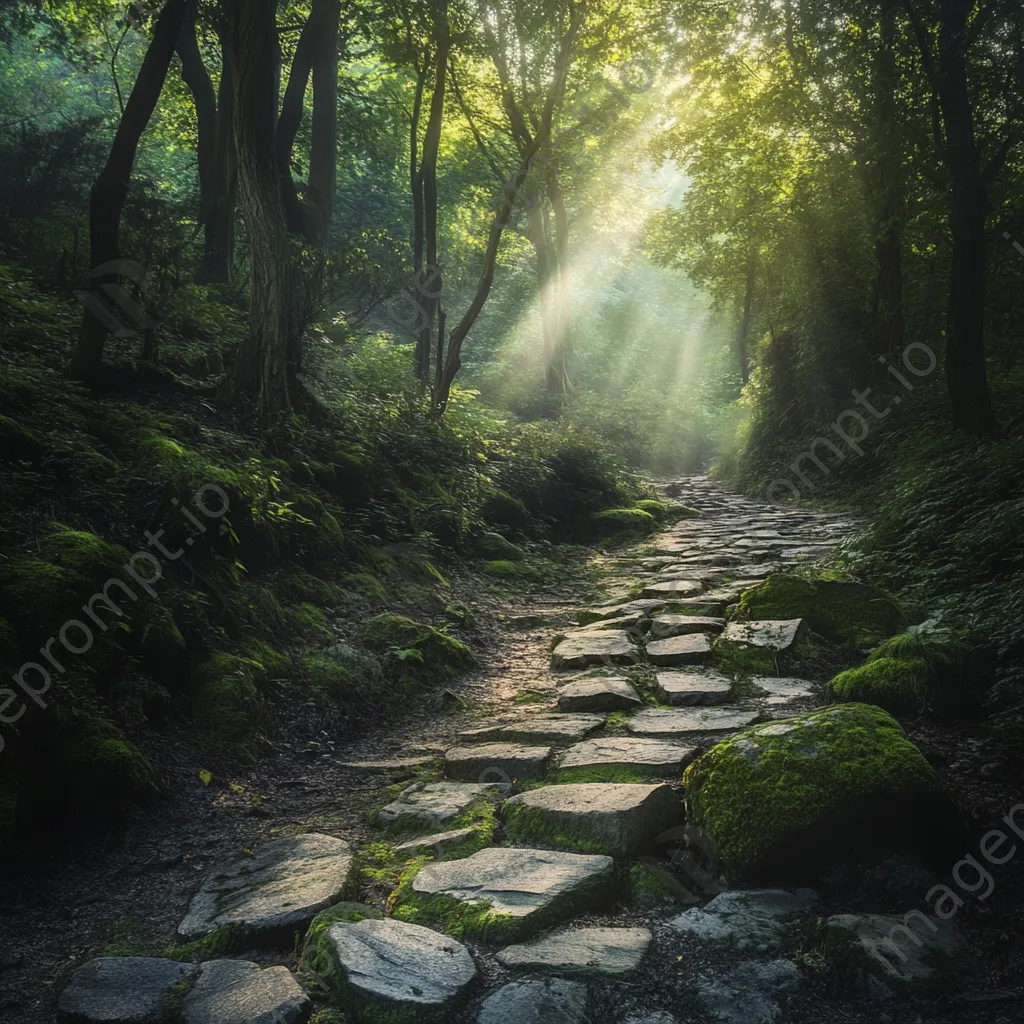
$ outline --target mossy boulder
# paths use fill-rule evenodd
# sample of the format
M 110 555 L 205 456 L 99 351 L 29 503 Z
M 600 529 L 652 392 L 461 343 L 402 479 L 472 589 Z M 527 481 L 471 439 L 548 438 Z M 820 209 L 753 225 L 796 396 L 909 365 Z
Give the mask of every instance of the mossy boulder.
M 395 613 L 383 613 L 368 620 L 361 629 L 360 639 L 363 644 L 385 659 L 385 663 L 399 669 L 402 676 L 449 676 L 474 664 L 475 659 L 469 646 L 448 633 L 445 628 L 439 629 Z
M 828 695 L 841 702 L 864 702 L 874 704 L 891 712 L 908 712 L 919 706 L 923 696 L 927 674 L 927 666 L 924 660 L 919 658 L 904 659 L 888 657 L 883 657 L 868 661 L 863 665 L 840 673 L 831 680 L 827 686 Z
M 529 511 L 523 502 L 502 490 L 496 490 L 486 498 L 481 508 L 481 514 L 486 522 L 522 531 L 527 527 L 530 519 Z
M 906 628 L 907 622 L 901 609 L 887 593 L 879 588 L 855 581 L 805 576 L 789 573 L 771 575 L 762 585 L 744 592 L 733 617 L 742 620 L 785 620 L 803 618 L 814 632 L 832 641 L 860 646 L 875 644 Z
M 689 820 L 702 831 L 730 881 L 809 877 L 853 851 L 905 850 L 940 859 L 947 851 L 954 816 L 934 770 L 895 720 L 879 707 L 854 703 L 749 728 L 718 744 L 687 768 L 683 776 Z
M 603 510 L 591 515 L 589 521 L 590 532 L 597 537 L 638 537 L 652 532 L 657 526 L 657 519 L 651 513 L 640 508 L 616 508 Z
M 309 926 L 301 955 L 301 970 L 317 984 L 324 995 L 335 998 L 345 991 L 345 980 L 327 938 L 327 933 L 333 924 L 344 922 L 356 922 L 368 919 L 378 920 L 382 918 L 381 912 L 371 905 L 347 902 L 341 902 L 318 914 Z
M 340 642 L 324 650 L 303 651 L 301 664 L 308 676 L 311 689 L 314 695 L 334 700 L 346 700 L 365 699 L 381 688 L 383 680 L 383 670 L 379 660 L 348 643 Z
M 644 511 L 658 519 L 664 519 L 668 513 L 671 507 L 669 504 L 655 499 L 642 499 L 635 502 L 635 507 Z
M 221 651 L 214 653 L 195 670 L 196 687 L 193 699 L 193 716 L 200 742 L 212 748 L 227 746 L 242 754 L 246 750 L 260 722 L 262 707 L 257 681 L 264 677 L 265 667 L 257 660 Z
M 483 534 L 474 541 L 474 549 L 479 556 L 488 560 L 506 560 L 514 562 L 522 561 L 526 557 L 524 551 L 501 535 L 494 532 L 488 532 Z

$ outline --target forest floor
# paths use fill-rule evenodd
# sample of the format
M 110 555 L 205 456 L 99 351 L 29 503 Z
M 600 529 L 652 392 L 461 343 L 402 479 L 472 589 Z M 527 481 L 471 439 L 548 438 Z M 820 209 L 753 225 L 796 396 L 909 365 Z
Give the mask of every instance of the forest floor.
M 557 584 L 511 602 L 491 591 L 473 594 L 479 635 L 485 638 L 478 669 L 410 706 L 398 725 L 338 743 L 290 742 L 285 734 L 256 765 L 199 782 L 192 752 L 171 759 L 170 797 L 101 841 L 79 841 L 40 862 L 31 873 L 5 878 L 0 893 L 0 1019 L 36 1024 L 53 1022 L 56 999 L 76 969 L 96 955 L 155 955 L 175 942 L 175 931 L 202 879 L 216 866 L 274 836 L 316 831 L 342 837 L 359 850 L 381 838 L 370 813 L 392 800 L 397 787 L 442 777 L 444 755 L 467 729 L 553 709 L 559 675 L 550 666 L 551 641 L 573 625 L 596 576 L 600 578 L 610 603 L 635 597 L 637 581 L 654 579 L 638 557 L 657 548 L 657 541 L 634 552 L 596 554 Z M 782 1021 L 794 1024 L 875 1024 L 879 1021 L 1008 1024 L 1024 1019 L 1020 908 L 1021 864 L 1001 867 L 991 902 L 966 906 L 956 920 L 967 941 L 940 989 L 892 1000 L 835 991 L 834 979 L 799 940 L 785 955 L 802 965 L 803 984 L 781 998 Z M 669 887 L 652 900 L 627 898 L 573 919 L 574 925 L 643 926 L 655 937 L 641 968 L 626 979 L 588 978 L 592 1024 L 620 1024 L 635 1012 L 669 1011 L 681 1022 L 709 1020 L 694 998 L 695 982 L 734 970 L 739 954 L 679 934 L 667 923 L 694 901 Z M 1014 805 L 1016 780 L 1000 777 L 998 765 L 973 748 L 965 728 L 920 720 L 903 724 L 955 793 L 980 838 L 987 823 Z M 921 905 L 926 891 L 912 866 L 889 862 L 864 870 L 862 865 L 805 882 L 820 892 L 812 916 L 864 911 L 902 913 Z M 712 549 L 731 543 L 730 530 L 717 522 L 744 513 L 750 519 L 740 532 L 779 527 L 773 511 L 742 498 L 724 495 L 701 477 L 683 484 L 685 502 L 697 506 Z M 512 977 L 494 958 L 495 948 L 466 938 L 483 979 L 473 1000 L 451 1016 L 452 1024 L 471 1024 L 484 992 Z M 797 514 L 793 525 L 800 536 L 819 535 L 800 558 L 823 556 L 852 521 L 835 514 Z M 363 874 L 359 899 L 386 912 L 397 879 Z M 247 961 L 298 968 L 297 950 L 244 950 Z M 793 714 L 822 702 L 816 697 L 786 707 Z M 500 823 L 494 842 L 503 843 Z

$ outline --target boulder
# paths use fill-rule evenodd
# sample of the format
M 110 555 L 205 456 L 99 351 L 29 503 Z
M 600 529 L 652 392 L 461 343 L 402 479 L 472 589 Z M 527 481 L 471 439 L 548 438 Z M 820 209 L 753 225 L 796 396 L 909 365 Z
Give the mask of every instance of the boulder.
M 630 710 L 644 705 L 629 680 L 624 678 L 595 676 L 575 680 L 562 686 L 558 691 L 557 703 L 560 710 L 566 712 Z
M 657 835 L 683 821 L 682 804 L 676 792 L 666 785 L 586 783 L 547 786 L 515 796 L 504 805 L 502 815 L 511 841 L 540 843 L 583 852 L 600 852 L 619 857 L 631 856 L 651 844 Z
M 276 1024 L 306 1024 L 313 1010 L 313 1003 L 286 967 L 272 967 L 265 969 L 254 963 L 232 960 L 220 960 L 202 964 L 193 986 L 184 999 L 181 1009 L 182 1024 Z
M 590 1024 L 587 1012 L 588 994 L 585 986 L 578 982 L 556 978 L 528 979 L 511 982 L 494 991 L 483 1001 L 476 1024 Z
M 509 940 L 522 939 L 580 913 L 612 902 L 618 894 L 612 857 L 507 847 L 491 847 L 460 860 L 429 863 L 418 872 L 396 908 L 395 916 L 405 920 L 457 920 L 467 934 L 504 937 Z
M 782 620 L 803 618 L 812 631 L 834 641 L 861 646 L 871 646 L 901 631 L 908 624 L 902 610 L 886 592 L 877 587 L 853 581 L 813 578 L 791 573 L 777 573 L 768 577 L 765 584 L 742 594 L 736 618 Z
M 497 959 L 503 966 L 516 970 L 531 970 L 543 973 L 580 975 L 589 974 L 624 976 L 638 969 L 652 941 L 651 931 L 642 927 L 585 927 L 566 930 L 550 934 L 529 943 L 506 947 L 497 954 Z
M 76 971 L 57 1002 L 57 1020 L 62 1024 L 165 1024 L 180 996 L 181 988 L 189 983 L 199 971 L 199 966 L 164 959 L 140 957 L 104 957 L 90 961 Z
M 732 688 L 732 679 L 717 672 L 707 671 L 661 671 L 656 674 L 656 683 L 666 703 L 677 706 L 718 704 L 727 700 Z
M 767 962 L 755 961 L 742 962 L 725 974 L 702 977 L 697 986 L 698 997 L 714 1020 L 729 1024 L 773 1024 L 781 1018 L 783 1012 L 778 1000 L 796 990 L 800 982 L 800 971 L 792 961 L 780 959 Z
M 722 869 L 731 880 L 765 877 L 811 877 L 852 852 L 920 848 L 929 859 L 946 854 L 954 817 L 933 769 L 894 719 L 877 707 L 853 703 L 751 727 L 718 744 L 688 767 L 683 775 L 689 821 L 697 827 L 720 860 Z
M 449 778 L 475 781 L 479 783 L 491 782 L 510 783 L 516 780 L 530 780 L 542 778 L 546 772 L 548 762 L 553 752 L 550 746 L 532 746 L 510 743 L 491 743 L 472 746 L 451 748 L 445 755 L 445 773 Z
M 341 899 L 353 879 L 354 857 L 349 844 L 335 837 L 316 833 L 310 833 L 272 840 L 258 847 L 254 853 L 235 860 L 209 875 L 192 901 L 178 932 L 182 940 L 190 941 L 204 937 L 221 928 L 231 929 L 233 943 L 239 947 L 290 944 L 296 931 L 303 932 L 316 914 Z

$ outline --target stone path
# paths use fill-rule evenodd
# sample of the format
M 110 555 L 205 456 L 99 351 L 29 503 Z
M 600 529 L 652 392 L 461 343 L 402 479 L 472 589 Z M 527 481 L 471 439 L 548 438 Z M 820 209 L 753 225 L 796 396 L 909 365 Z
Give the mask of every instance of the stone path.
M 726 891 L 713 865 L 690 851 L 670 864 L 665 853 L 693 838 L 685 819 L 680 779 L 683 768 L 702 751 L 746 727 L 809 710 L 821 702 L 815 684 L 783 673 L 737 676 L 726 656 L 755 654 L 771 665 L 808 632 L 803 620 L 731 623 L 729 605 L 776 570 L 826 556 L 851 525 L 844 517 L 772 508 L 722 491 L 705 478 L 693 477 L 673 486 L 674 500 L 697 510 L 636 551 L 607 560 L 607 601 L 576 611 L 577 626 L 552 634 L 550 680 L 538 681 L 537 692 L 552 697 L 465 729 L 444 757 L 444 774 L 397 790 L 374 818 L 399 883 L 383 920 L 368 907 L 364 921 L 340 900 L 355 898 L 360 851 L 333 837 L 314 833 L 275 839 L 205 879 L 180 927 L 182 939 L 226 934 L 237 949 L 285 947 L 309 934 L 299 975 L 232 959 L 185 965 L 162 959 L 106 958 L 81 967 L 61 999 L 59 1020 L 68 1022 L 183 1020 L 213 1024 L 303 1024 L 328 1001 L 346 1012 L 323 1021 L 454 1021 L 478 1024 L 694 1024 L 712 1019 L 747 1024 L 781 1020 L 781 1004 L 801 985 L 801 969 L 784 954 L 788 926 L 816 904 L 811 890 Z M 640 992 L 621 1013 L 606 998 L 612 981 L 636 974 L 655 949 L 668 957 L 685 942 L 729 953 L 716 970 L 693 972 L 684 1007 Z M 864 918 L 833 918 L 833 928 L 863 940 Z

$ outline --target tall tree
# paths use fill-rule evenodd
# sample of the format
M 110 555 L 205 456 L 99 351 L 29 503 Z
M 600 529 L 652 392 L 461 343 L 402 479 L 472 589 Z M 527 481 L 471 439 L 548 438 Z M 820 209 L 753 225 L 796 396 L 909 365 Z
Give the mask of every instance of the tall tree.
M 188 0 L 168 0 L 156 18 L 152 37 L 117 129 L 107 161 L 91 190 L 89 207 L 90 259 L 93 270 L 118 259 L 121 222 L 139 143 L 159 99 L 189 5 Z M 69 370 L 71 377 L 90 383 L 98 383 L 102 370 L 102 360 L 107 327 L 90 309 L 86 308 Z M 114 279 L 108 275 L 102 275 L 91 280 L 91 287 L 97 289 Z

